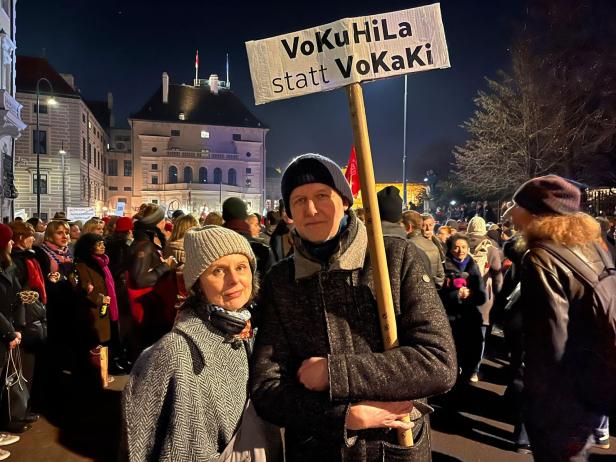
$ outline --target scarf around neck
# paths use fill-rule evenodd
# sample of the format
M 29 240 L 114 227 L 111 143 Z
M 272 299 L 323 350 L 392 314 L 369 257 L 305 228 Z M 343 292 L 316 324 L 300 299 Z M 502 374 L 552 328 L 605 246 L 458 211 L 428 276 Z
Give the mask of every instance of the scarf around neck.
M 302 239 L 304 247 L 309 254 L 318 260 L 323 263 L 327 263 L 338 248 L 341 235 L 348 225 L 348 216 L 346 213 L 341 220 L 337 234 L 333 238 L 321 243 L 315 243 Z
M 68 247 L 62 247 L 47 241 L 41 244 L 41 248 L 49 258 L 50 262 L 50 273 L 59 272 L 66 276 L 70 270 L 70 266 L 73 261 L 69 251 Z
M 227 310 L 219 306 L 211 304 L 194 296 L 186 300 L 185 308 L 192 308 L 205 323 L 210 325 L 220 332 L 225 339 L 225 343 L 230 343 L 234 349 L 240 348 L 242 341 L 251 341 L 254 336 L 254 331 L 251 324 L 251 313 L 245 306 L 243 309 L 236 311 Z M 218 314 L 224 315 L 245 323 L 243 330 L 239 333 L 228 330 L 222 325 L 212 320 Z
M 109 258 L 106 254 L 101 255 L 97 255 L 93 254 L 92 257 L 94 261 L 98 264 L 103 272 L 107 293 L 110 298 L 110 319 L 113 321 L 117 321 L 119 317 L 119 313 L 115 289 L 115 286 L 113 278 L 108 266 L 109 262 Z
M 458 259 L 452 255 L 452 261 L 457 268 L 462 272 L 466 272 L 465 271 L 471 259 L 471 255 L 470 254 L 465 257 L 465 259 L 461 260 Z

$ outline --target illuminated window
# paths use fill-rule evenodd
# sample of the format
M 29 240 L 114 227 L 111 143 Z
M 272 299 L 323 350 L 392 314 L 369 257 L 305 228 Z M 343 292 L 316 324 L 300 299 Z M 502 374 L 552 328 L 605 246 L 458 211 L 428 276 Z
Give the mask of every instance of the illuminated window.
M 208 131 L 202 130 L 201 133 L 201 138 L 205 139 L 209 139 L 209 135 L 210 136 Z

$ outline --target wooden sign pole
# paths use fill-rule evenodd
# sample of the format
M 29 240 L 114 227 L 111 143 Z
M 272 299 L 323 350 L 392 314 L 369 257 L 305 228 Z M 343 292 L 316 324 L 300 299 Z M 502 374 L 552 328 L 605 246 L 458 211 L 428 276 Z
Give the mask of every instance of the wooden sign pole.
M 373 165 L 362 88 L 359 83 L 353 83 L 346 87 L 348 96 L 352 128 L 357 157 L 360 178 L 362 199 L 365 212 L 365 218 L 368 235 L 368 242 L 369 252 L 373 268 L 373 276 L 381 330 L 385 351 L 399 346 L 395 316 L 381 224 L 377 200 Z M 400 445 L 408 447 L 413 446 L 413 436 L 411 430 L 398 430 L 398 441 Z M 404 420 L 410 422 L 408 415 Z

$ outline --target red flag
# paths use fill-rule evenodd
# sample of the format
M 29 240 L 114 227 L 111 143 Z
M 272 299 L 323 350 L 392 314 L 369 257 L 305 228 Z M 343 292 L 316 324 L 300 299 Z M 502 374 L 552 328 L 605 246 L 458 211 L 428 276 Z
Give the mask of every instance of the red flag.
M 359 193 L 360 189 L 360 184 L 356 153 L 355 147 L 352 146 L 350 157 L 348 163 L 347 169 L 345 173 L 345 177 L 349 183 L 351 188 L 352 193 L 354 197 Z
M 199 65 L 199 61 L 198 50 L 196 52 L 195 64 L 195 68 L 198 69 Z

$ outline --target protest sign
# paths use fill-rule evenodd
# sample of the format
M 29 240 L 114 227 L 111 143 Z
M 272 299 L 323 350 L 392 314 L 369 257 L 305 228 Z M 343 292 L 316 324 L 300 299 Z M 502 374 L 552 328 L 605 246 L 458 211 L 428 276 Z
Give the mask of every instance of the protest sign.
M 67 207 L 67 217 L 69 221 L 86 221 L 95 216 L 95 209 L 92 207 Z
M 439 3 L 421 7 L 377 15 L 343 19 L 329 24 L 267 39 L 246 42 L 256 105 L 273 101 L 342 87 L 350 84 L 428 70 L 450 67 L 449 58 Z

